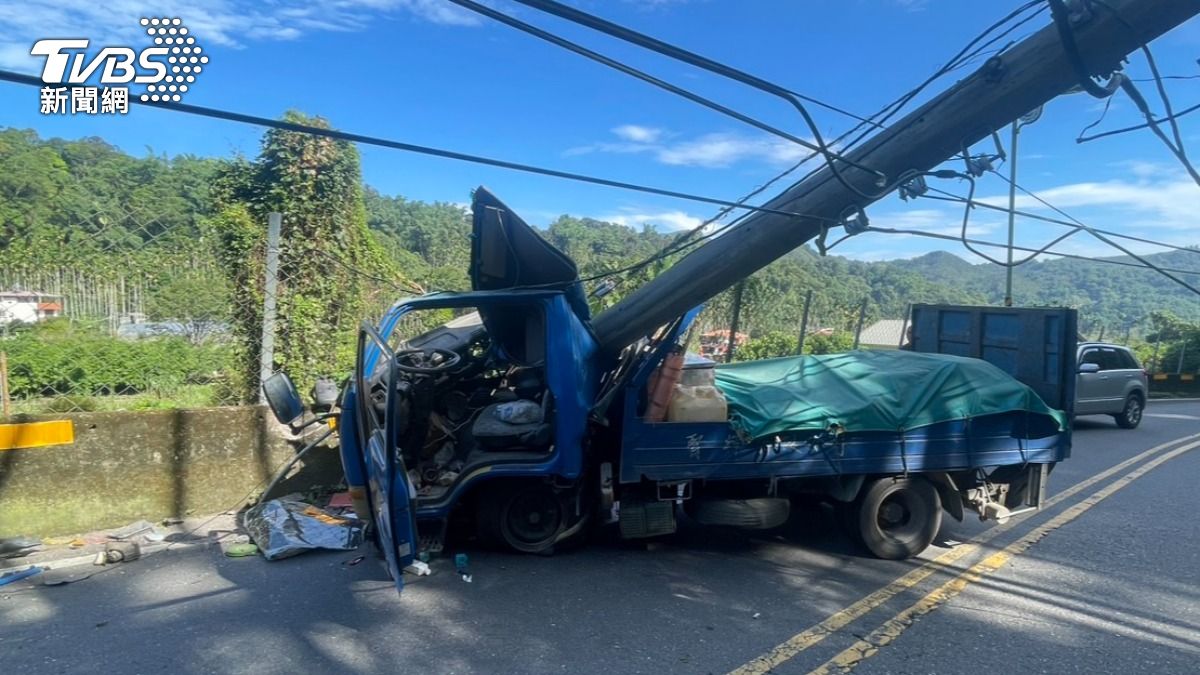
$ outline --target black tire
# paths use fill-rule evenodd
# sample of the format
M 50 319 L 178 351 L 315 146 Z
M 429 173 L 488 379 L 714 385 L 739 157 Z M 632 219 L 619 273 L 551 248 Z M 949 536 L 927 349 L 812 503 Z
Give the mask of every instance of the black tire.
M 1140 423 L 1144 414 L 1144 400 L 1139 394 L 1134 393 L 1129 395 L 1126 399 L 1121 413 L 1113 416 L 1118 426 L 1124 429 L 1135 429 Z
M 784 498 L 763 498 L 746 499 L 699 499 L 692 505 L 691 516 L 698 522 L 704 525 L 730 527 L 753 530 L 765 530 L 777 528 L 786 523 L 790 512 L 790 501 Z
M 566 513 L 559 495 L 547 485 L 533 484 L 520 484 L 498 487 L 488 492 L 480 501 L 479 524 L 482 537 L 486 542 L 501 543 L 518 552 L 541 554 L 551 553 L 566 521 Z
M 857 526 L 858 538 L 871 553 L 882 559 L 898 560 L 913 557 L 927 548 L 939 531 L 942 518 L 942 508 L 936 488 L 929 482 L 919 478 L 883 478 L 870 483 L 858 500 Z

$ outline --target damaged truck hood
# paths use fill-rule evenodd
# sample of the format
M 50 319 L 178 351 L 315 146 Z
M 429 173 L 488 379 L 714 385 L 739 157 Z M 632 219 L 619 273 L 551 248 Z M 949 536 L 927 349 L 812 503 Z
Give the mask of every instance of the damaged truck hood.
M 474 191 L 472 202 L 473 221 L 470 269 L 472 288 L 478 290 L 550 289 L 563 291 L 573 311 L 584 325 L 590 325 L 590 312 L 575 261 L 541 237 L 535 230 L 482 185 Z M 507 308 L 502 311 L 481 307 L 480 312 L 484 324 L 503 350 L 516 359 L 524 361 L 523 329 L 529 321 L 538 319 L 519 307 Z

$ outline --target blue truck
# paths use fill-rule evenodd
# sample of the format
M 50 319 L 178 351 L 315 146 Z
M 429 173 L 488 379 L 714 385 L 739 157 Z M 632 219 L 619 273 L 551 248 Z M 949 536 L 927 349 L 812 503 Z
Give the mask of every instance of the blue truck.
M 1074 311 L 916 305 L 912 312 L 912 340 L 903 358 L 933 361 L 971 368 L 979 382 L 934 377 L 966 408 L 949 411 L 942 400 L 890 402 L 920 422 L 883 429 L 839 421 L 837 391 L 864 399 L 860 387 L 884 386 L 898 379 L 849 354 L 862 378 L 829 381 L 845 363 L 825 360 L 815 386 L 803 376 L 770 389 L 791 414 L 775 419 L 769 406 L 757 412 L 771 432 L 755 434 L 732 421 L 672 422 L 648 417 L 652 384 L 669 358 L 680 353 L 696 309 L 616 350 L 603 350 L 591 328 L 588 304 L 574 264 L 484 188 L 474 191 L 471 292 L 434 293 L 398 301 L 376 325 L 362 325 L 354 375 L 342 394 L 339 430 L 344 469 L 358 513 L 371 519 L 379 547 L 399 588 L 404 570 L 421 552 L 439 552 L 449 528 L 472 523 L 482 538 L 519 551 L 543 554 L 608 522 L 630 539 L 669 535 L 682 516 L 710 526 L 770 529 L 791 518 L 811 517 L 813 504 L 832 503 L 849 533 L 876 557 L 899 559 L 916 555 L 934 540 L 944 512 L 961 521 L 966 510 L 997 520 L 1040 505 L 1051 468 L 1069 455 L 1074 378 Z M 1042 406 L 975 410 L 977 386 L 998 386 Z M 792 419 L 825 419 L 812 411 L 831 411 L 823 424 L 792 424 Z M 735 367 L 717 369 L 719 379 L 738 375 Z M 913 397 L 886 392 L 864 398 Z M 750 384 L 750 395 L 769 390 Z

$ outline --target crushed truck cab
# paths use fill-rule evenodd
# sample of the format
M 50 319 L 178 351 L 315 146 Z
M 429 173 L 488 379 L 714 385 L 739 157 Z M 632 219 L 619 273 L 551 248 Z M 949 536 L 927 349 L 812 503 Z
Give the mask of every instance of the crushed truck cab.
M 919 307 L 914 312 L 914 345 L 923 352 L 952 351 L 958 357 L 908 353 L 888 357 L 949 385 L 923 401 L 911 388 L 894 387 L 889 396 L 911 416 L 897 424 L 886 410 L 873 415 L 854 410 L 856 400 L 872 406 L 874 387 L 888 388 L 883 357 L 855 354 L 774 364 L 782 374 L 759 386 L 744 365 L 716 369 L 716 389 L 728 392 L 729 418 L 704 418 L 725 405 L 699 406 L 698 421 L 676 421 L 662 411 L 675 385 L 694 310 L 620 350 L 602 349 L 592 332 L 588 307 L 575 265 L 482 187 L 473 196 L 472 292 L 438 293 L 399 301 L 377 324 L 361 327 L 355 374 L 343 394 L 340 425 L 342 461 L 360 515 L 370 514 L 375 537 L 399 588 L 406 568 L 420 552 L 437 553 L 450 527 L 473 526 L 481 538 L 522 552 L 543 553 L 614 520 L 624 538 L 668 535 L 684 517 L 705 525 L 769 529 L 831 503 L 849 532 L 877 557 L 902 558 L 918 554 L 935 537 L 944 511 L 961 520 L 966 509 L 996 520 L 1039 505 L 1050 469 L 1069 454 L 1072 363 L 1074 311 Z M 738 394 L 738 390 L 767 390 L 773 394 L 764 400 Z

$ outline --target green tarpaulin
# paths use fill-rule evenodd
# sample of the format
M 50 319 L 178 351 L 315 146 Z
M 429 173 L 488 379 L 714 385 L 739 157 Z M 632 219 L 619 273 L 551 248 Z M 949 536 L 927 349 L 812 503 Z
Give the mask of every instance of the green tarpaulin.
M 1048 407 L 1034 391 L 991 364 L 981 360 L 947 355 L 894 351 L 857 351 L 848 353 L 771 359 L 717 366 L 716 383 L 727 398 L 734 427 L 747 438 L 760 439 L 790 432 L 827 429 L 838 424 L 846 431 L 901 431 L 948 421 L 1020 410 L 1048 417 L 1063 430 L 1064 415 Z

